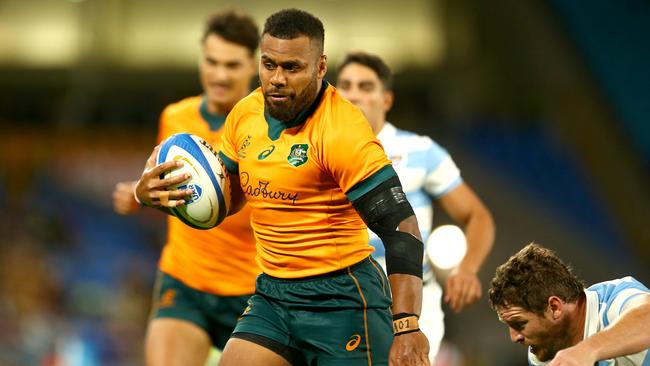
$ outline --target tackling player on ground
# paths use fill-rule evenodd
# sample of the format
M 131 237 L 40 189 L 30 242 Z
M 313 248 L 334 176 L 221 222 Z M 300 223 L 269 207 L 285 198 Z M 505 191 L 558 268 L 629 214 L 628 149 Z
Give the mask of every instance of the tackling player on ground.
M 650 366 L 650 290 L 634 278 L 629 276 L 592 285 L 588 288 L 572 273 L 571 269 L 551 250 L 532 243 L 522 249 L 496 270 L 489 293 L 490 304 L 497 313 L 500 321 L 507 325 L 511 340 L 528 347 L 528 365 L 539 366 Z

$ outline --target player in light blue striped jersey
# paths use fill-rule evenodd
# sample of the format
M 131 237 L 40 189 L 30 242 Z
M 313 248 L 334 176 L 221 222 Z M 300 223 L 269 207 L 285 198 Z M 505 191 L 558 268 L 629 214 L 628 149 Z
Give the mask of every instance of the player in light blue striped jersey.
M 463 181 L 458 168 L 445 149 L 440 146 L 430 138 L 397 128 L 386 120 L 386 114 L 392 107 L 393 99 L 391 70 L 377 55 L 359 52 L 348 54 L 338 69 L 337 89 L 340 94 L 361 109 L 368 120 L 373 131 L 380 140 L 398 175 L 408 199 L 415 212 L 424 243 L 431 232 L 433 223 L 433 201 L 437 201 L 452 219 L 464 228 L 468 246 L 467 253 L 461 262 L 448 276 L 445 285 L 445 300 L 453 310 L 457 312 L 480 298 L 482 290 L 477 274 L 493 243 L 494 237 L 494 226 L 491 214 L 467 183 Z M 444 333 L 443 313 L 441 307 L 442 289 L 435 279 L 430 267 L 425 263 L 424 274 L 423 305 L 418 324 L 430 342 L 430 357 L 433 362 Z M 378 237 L 369 231 L 371 243 L 376 249 L 372 256 L 384 265 L 384 248 Z
M 510 258 L 507 262 L 497 268 L 489 293 L 489 300 L 502 322 L 508 326 L 511 340 L 528 347 L 528 365 L 570 366 L 650 366 L 650 290 L 636 279 L 629 277 L 598 283 L 585 289 L 583 284 L 553 251 L 533 243 L 528 245 Z

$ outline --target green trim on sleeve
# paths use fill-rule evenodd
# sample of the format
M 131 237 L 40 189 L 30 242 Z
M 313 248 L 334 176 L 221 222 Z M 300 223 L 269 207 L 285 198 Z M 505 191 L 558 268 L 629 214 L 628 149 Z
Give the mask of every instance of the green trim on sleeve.
M 360 182 L 354 185 L 346 194 L 347 198 L 352 202 L 353 202 L 379 185 L 388 179 L 392 177 L 398 175 L 390 163 L 379 170 L 371 176 Z
M 228 157 L 221 151 L 219 151 L 219 156 L 222 160 L 229 174 L 239 174 L 239 168 L 238 163 L 235 162 Z

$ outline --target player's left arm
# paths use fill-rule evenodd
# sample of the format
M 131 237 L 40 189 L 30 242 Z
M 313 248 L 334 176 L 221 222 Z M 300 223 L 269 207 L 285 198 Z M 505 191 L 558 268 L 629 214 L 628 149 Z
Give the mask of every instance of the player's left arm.
M 495 234 L 495 225 L 490 211 L 467 183 L 463 182 L 439 198 L 438 203 L 454 221 L 464 228 L 467 244 L 467 251 L 463 259 L 447 278 L 445 285 L 445 300 L 453 311 L 458 312 L 481 297 L 482 293 L 482 287 L 478 277 L 478 272 L 492 247 Z
M 423 246 L 416 218 L 410 204 L 407 200 L 398 177 L 380 144 L 372 132 L 367 121 L 359 109 L 350 107 L 346 102 L 341 105 L 340 118 L 334 118 L 326 126 L 327 130 L 319 148 L 319 159 L 324 167 L 339 185 L 368 227 L 380 237 L 386 250 L 387 271 L 393 297 L 392 311 L 395 334 L 389 356 L 389 365 L 394 366 L 408 365 L 417 366 L 429 365 L 428 359 L 429 345 L 427 338 L 419 329 L 418 320 L 422 305 L 422 280 Z
M 634 354 L 650 348 L 650 303 L 650 294 L 646 293 L 634 297 L 627 302 L 618 318 L 606 328 L 574 346 L 560 351 L 548 366 L 573 365 L 592 365 L 597 361 Z
M 427 338 L 419 329 L 418 322 L 422 304 L 422 276 L 423 244 L 414 212 L 403 191 L 398 177 L 394 175 L 354 201 L 353 205 L 368 227 L 380 237 L 386 249 L 387 271 L 393 297 L 392 313 L 395 337 L 390 352 L 390 365 L 428 365 L 429 344 Z

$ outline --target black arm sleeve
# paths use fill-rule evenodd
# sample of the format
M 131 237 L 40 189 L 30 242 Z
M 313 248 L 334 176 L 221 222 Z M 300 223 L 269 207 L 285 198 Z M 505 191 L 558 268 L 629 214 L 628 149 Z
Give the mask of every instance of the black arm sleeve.
M 386 250 L 387 274 L 400 273 L 413 275 L 422 278 L 423 252 L 423 243 L 410 233 L 398 231 L 397 227 L 405 219 L 415 214 L 403 191 L 398 176 L 393 176 L 356 200 L 352 203 L 355 208 L 368 227 L 380 237 Z

